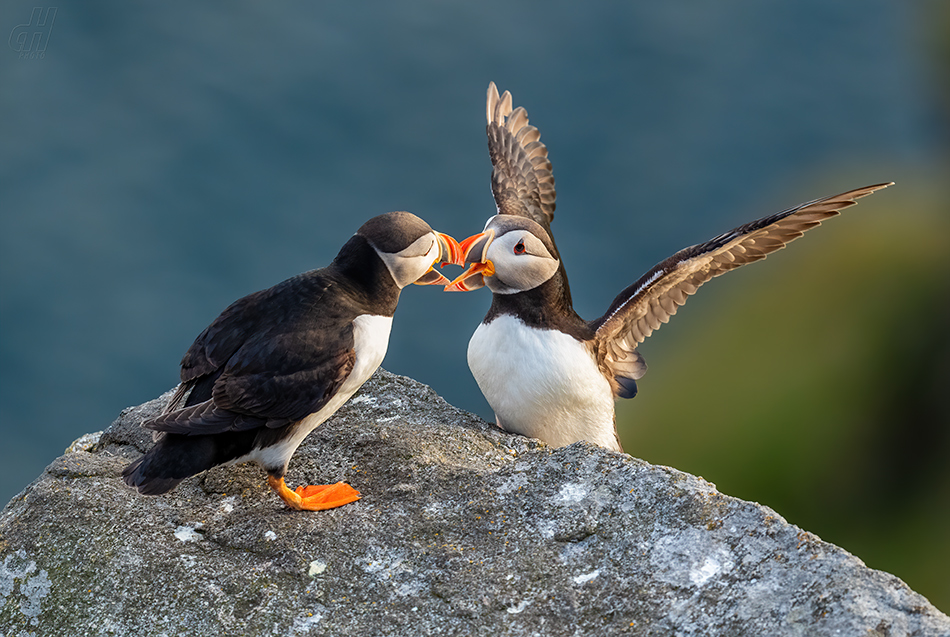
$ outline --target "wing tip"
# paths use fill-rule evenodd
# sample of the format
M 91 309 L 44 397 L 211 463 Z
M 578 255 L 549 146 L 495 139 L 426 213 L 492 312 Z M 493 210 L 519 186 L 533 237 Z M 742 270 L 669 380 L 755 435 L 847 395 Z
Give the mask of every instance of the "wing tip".
M 490 81 L 487 92 L 486 107 L 486 112 L 487 124 L 490 125 L 494 123 L 500 126 L 504 126 L 506 117 L 510 115 L 513 109 L 513 99 L 511 93 L 507 90 L 499 95 L 497 87 L 493 81 Z
M 887 181 L 857 189 L 848 194 L 853 194 L 853 199 L 855 200 L 869 195 L 894 185 L 896 183 L 892 181 Z
M 487 124 L 490 125 L 493 121 L 493 116 L 496 105 L 499 99 L 499 94 L 496 86 L 494 82 L 490 81 L 487 91 L 486 108 L 486 112 Z

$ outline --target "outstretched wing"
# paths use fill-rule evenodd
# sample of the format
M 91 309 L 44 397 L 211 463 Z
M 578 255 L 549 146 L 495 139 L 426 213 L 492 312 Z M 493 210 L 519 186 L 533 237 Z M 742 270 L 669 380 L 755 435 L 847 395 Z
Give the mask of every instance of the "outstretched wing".
M 528 217 L 548 229 L 554 215 L 556 195 L 552 166 L 547 156 L 548 152 L 544 144 L 540 142 L 540 133 L 536 127 L 529 125 L 526 111 L 521 106 L 513 110 L 511 94 L 507 91 L 500 97 L 493 81 L 489 86 L 487 96 L 487 131 L 489 151 L 493 167 L 491 186 L 498 213 Z
M 826 219 L 838 215 L 840 211 L 855 204 L 856 200 L 893 184 L 881 183 L 809 202 L 746 224 L 703 243 L 681 250 L 655 266 L 636 282 L 618 295 L 605 315 L 591 324 L 595 331 L 599 357 L 614 376 L 637 379 L 645 373 L 646 367 L 635 347 L 669 319 L 703 283 L 728 271 L 764 258 L 770 253 L 780 249 Z

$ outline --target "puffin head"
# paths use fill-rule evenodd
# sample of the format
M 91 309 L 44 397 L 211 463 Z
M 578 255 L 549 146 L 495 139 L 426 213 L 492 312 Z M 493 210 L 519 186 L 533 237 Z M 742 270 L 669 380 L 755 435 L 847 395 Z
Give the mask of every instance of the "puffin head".
M 396 285 L 401 289 L 412 283 L 423 285 L 435 284 L 445 285 L 450 282 L 433 268 L 436 263 L 462 264 L 462 252 L 458 243 L 452 236 L 434 231 L 426 222 L 412 213 L 399 211 L 387 213 L 373 218 L 362 225 L 356 233 L 367 241 L 387 267 Z
M 539 224 L 529 218 L 511 215 L 496 215 L 488 220 L 483 232 L 472 236 L 460 243 L 462 265 L 467 266 L 466 270 L 446 287 L 445 291 L 468 291 L 487 286 L 494 294 L 512 294 L 533 289 L 546 282 L 557 273 L 560 263 L 558 253 L 547 231 Z

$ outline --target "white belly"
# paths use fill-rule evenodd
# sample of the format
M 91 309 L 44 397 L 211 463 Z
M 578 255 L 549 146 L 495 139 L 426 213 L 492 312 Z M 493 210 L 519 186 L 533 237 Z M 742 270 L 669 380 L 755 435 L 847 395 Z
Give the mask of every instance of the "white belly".
M 478 327 L 470 340 L 468 351 L 469 366 L 480 388 L 496 415 L 498 425 L 505 430 L 540 439 L 557 448 L 583 439 L 614 450 L 620 450 L 615 434 L 614 419 L 614 399 L 609 383 L 599 370 L 586 346 L 570 336 L 555 330 L 539 330 L 528 328 L 521 320 L 505 315 Z
M 262 449 L 256 449 L 251 453 L 233 462 L 255 461 L 266 467 L 285 466 L 293 454 L 308 434 L 331 416 L 369 379 L 382 363 L 387 350 L 392 321 L 392 317 L 369 315 L 361 315 L 354 320 L 354 337 L 355 359 L 354 367 L 338 391 L 323 408 L 303 419 L 295 428 L 293 436 L 275 445 Z

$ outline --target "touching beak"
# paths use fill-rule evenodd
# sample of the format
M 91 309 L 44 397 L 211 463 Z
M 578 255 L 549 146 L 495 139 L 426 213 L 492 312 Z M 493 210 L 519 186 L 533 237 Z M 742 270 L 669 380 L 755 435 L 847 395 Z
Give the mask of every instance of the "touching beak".
M 445 291 L 470 291 L 483 287 L 485 283 L 484 277 L 491 277 L 495 271 L 493 263 L 486 257 L 488 248 L 495 236 L 493 228 L 482 233 L 469 237 L 459 244 L 462 254 L 461 265 L 468 265 L 467 269 L 458 277 L 445 287 Z
M 440 273 L 434 269 L 437 262 L 442 265 L 447 264 L 460 265 L 464 265 L 464 253 L 459 243 L 451 236 L 443 233 L 435 232 L 440 248 L 440 254 L 438 258 L 422 277 L 415 281 L 414 284 L 421 285 L 446 285 L 450 284 L 449 280 Z

